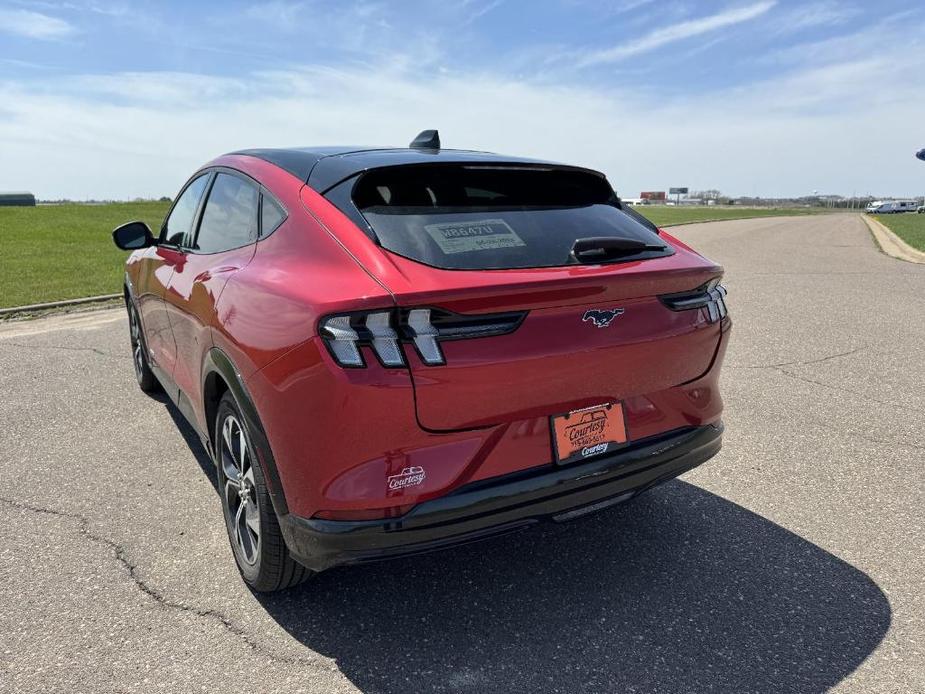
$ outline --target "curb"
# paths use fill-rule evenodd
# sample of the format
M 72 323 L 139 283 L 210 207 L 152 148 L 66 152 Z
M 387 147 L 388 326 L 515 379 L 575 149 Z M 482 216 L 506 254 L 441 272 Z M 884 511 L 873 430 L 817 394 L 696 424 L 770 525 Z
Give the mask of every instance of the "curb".
M 880 248 L 884 253 L 894 258 L 913 263 L 925 264 L 925 253 L 914 248 L 900 238 L 881 222 L 863 213 L 861 216 L 871 232 Z
M 117 294 L 101 295 L 97 296 L 43 303 L 6 308 L 0 308 L 0 317 L 4 317 L 21 313 L 28 313 L 52 309 L 109 301 L 116 299 L 122 298 L 122 293 Z

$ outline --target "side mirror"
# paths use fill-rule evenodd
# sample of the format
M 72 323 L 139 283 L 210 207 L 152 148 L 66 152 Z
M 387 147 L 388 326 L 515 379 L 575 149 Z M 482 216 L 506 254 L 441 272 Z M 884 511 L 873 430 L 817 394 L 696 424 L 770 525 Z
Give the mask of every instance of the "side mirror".
M 151 231 L 146 223 L 139 221 L 132 221 L 117 227 L 112 233 L 112 237 L 114 242 L 117 247 L 123 250 L 135 250 L 148 247 L 155 244 L 155 240 Z

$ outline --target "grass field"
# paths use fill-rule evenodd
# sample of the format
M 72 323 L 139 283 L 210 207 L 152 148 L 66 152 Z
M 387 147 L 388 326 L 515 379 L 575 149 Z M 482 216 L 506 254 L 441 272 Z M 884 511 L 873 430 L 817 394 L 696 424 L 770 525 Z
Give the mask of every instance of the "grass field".
M 122 286 L 123 266 L 127 254 L 114 247 L 110 233 L 118 224 L 137 219 L 147 222 L 154 229 L 159 228 L 169 203 L 153 202 L 96 205 L 52 205 L 29 208 L 0 207 L 0 307 L 6 307 L 119 292 Z
M 898 236 L 911 246 L 921 251 L 925 251 L 925 214 L 902 213 L 904 214 L 875 215 L 874 218 L 889 228 Z
M 830 211 L 820 208 L 756 208 L 734 207 L 717 207 L 709 206 L 697 207 L 652 205 L 633 208 L 660 226 L 707 221 L 716 221 L 746 218 L 816 214 Z
M 138 202 L 98 205 L 53 205 L 30 208 L 0 208 L 0 308 L 120 292 L 123 264 L 127 253 L 118 250 L 112 243 L 110 233 L 113 228 L 124 222 L 138 219 L 147 222 L 153 230 L 159 227 L 169 205 L 161 202 Z M 810 210 L 744 208 L 651 206 L 636 208 L 660 226 L 697 221 L 807 213 Z

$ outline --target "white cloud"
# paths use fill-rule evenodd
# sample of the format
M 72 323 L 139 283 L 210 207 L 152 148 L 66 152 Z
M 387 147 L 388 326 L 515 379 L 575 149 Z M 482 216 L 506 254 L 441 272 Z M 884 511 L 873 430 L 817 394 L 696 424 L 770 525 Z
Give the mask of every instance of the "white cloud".
M 505 0 L 490 0 L 483 5 L 473 7 L 464 21 L 463 25 L 472 24 L 501 5 Z M 466 9 L 471 5 L 471 0 L 466 0 L 462 3 L 461 8 Z
M 263 2 L 250 5 L 245 9 L 245 15 L 249 18 L 270 24 L 281 28 L 294 29 L 298 21 L 306 18 L 306 2 L 279 0 L 271 0 L 267 2 Z
M 74 33 L 74 27 L 64 20 L 34 11 L 18 9 L 0 9 L 0 32 L 36 39 L 59 39 Z
M 860 12 L 857 8 L 827 0 L 820 2 L 813 2 L 802 4 L 783 14 L 776 23 L 776 33 L 791 33 L 805 30 L 814 27 L 840 25 L 858 16 Z
M 877 56 L 852 56 L 786 68 L 781 76 L 732 89 L 672 97 L 659 88 L 610 89 L 529 82 L 487 73 L 456 73 L 424 77 L 412 67 L 366 66 L 344 69 L 315 66 L 228 78 L 186 73 L 122 73 L 0 83 L 0 189 L 33 189 L 39 196 L 85 198 L 172 195 L 192 170 L 220 153 L 248 147 L 371 143 L 405 145 L 419 130 L 437 126 L 447 147 L 484 149 L 586 165 L 603 170 L 620 192 L 635 196 L 639 190 L 660 190 L 673 185 L 720 189 L 729 194 L 795 195 L 816 189 L 842 193 L 921 194 L 925 166 L 911 155 L 925 144 L 920 127 L 925 100 L 921 89 L 882 90 L 883 83 L 911 84 L 925 69 L 925 53 L 912 38 L 885 41 L 895 30 L 884 27 L 882 36 L 866 38 L 882 47 Z
M 17 4 L 27 6 L 34 9 L 57 11 L 63 10 L 67 11 L 86 12 L 113 17 L 120 17 L 135 11 L 126 4 L 132 0 L 104 0 L 100 2 L 93 0 L 14 0 Z
M 923 45 L 921 36 L 912 29 L 916 26 L 909 12 L 900 12 L 895 14 L 878 17 L 871 23 L 860 26 L 854 31 L 819 40 L 812 40 L 795 43 L 781 42 L 780 48 L 762 57 L 760 61 L 766 64 L 815 65 L 846 62 L 857 59 L 858 56 L 881 56 L 890 52 L 900 50 L 900 46 L 904 46 L 906 54 L 922 50 Z M 778 29 L 782 26 L 779 20 Z
M 33 70 L 51 70 L 56 69 L 55 66 L 46 64 L 12 58 L 0 58 L 0 62 L 20 68 L 27 68 Z
M 579 66 L 586 66 L 617 62 L 636 55 L 652 51 L 668 44 L 752 20 L 766 13 L 776 4 L 776 0 L 763 0 L 750 5 L 729 9 L 716 14 L 684 21 L 657 29 L 648 34 L 614 47 L 589 53 L 577 62 Z
M 655 0 L 626 0 L 623 2 L 617 3 L 614 10 L 619 13 L 625 13 L 633 11 L 647 5 L 651 4 Z
M 123 105 L 160 107 L 170 112 L 184 104 L 195 104 L 214 99 L 227 100 L 244 99 L 254 90 L 254 85 L 244 80 L 232 78 L 177 72 L 125 72 L 112 75 L 87 75 L 68 78 L 67 92 L 83 93 L 102 100 L 111 100 Z
M 561 2 L 567 6 L 577 8 L 583 13 L 594 13 L 599 16 L 606 16 L 610 17 L 632 13 L 641 8 L 653 4 L 656 0 L 620 0 L 605 2 L 598 0 L 561 0 Z

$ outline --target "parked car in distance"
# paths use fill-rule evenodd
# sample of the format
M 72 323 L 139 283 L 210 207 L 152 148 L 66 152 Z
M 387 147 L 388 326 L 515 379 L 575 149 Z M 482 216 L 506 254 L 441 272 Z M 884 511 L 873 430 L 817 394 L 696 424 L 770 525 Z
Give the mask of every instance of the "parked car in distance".
M 921 205 L 916 208 L 916 213 L 921 214 L 925 213 L 925 204 Z
M 118 247 L 129 251 L 123 282 L 135 376 L 143 391 L 162 389 L 192 425 L 215 464 L 227 534 L 242 577 L 256 591 L 280 590 L 328 567 L 423 552 L 525 528 L 541 520 L 566 521 L 625 501 L 702 463 L 720 451 L 723 428 L 718 378 L 731 326 L 719 267 L 621 202 L 604 176 L 587 168 L 441 147 L 437 131 L 425 131 L 407 148 L 336 147 L 244 150 L 219 157 L 191 175 L 156 234 L 142 222 L 130 222 L 112 232 Z
M 909 200 L 899 200 L 895 201 L 888 201 L 882 202 L 871 210 L 870 204 L 867 209 L 868 213 L 875 214 L 891 214 L 917 211 L 916 202 Z

